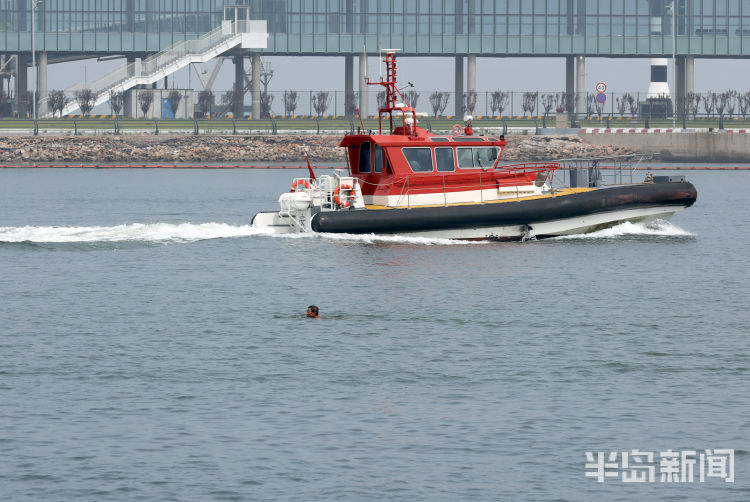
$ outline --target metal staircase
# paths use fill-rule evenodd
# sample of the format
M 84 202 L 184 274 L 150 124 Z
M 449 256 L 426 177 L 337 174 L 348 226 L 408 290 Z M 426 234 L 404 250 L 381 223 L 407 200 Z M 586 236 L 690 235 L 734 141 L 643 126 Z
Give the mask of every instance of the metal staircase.
M 123 92 L 139 85 L 151 84 L 193 63 L 201 63 L 206 62 L 236 47 L 251 49 L 267 48 L 268 35 L 265 20 L 239 20 L 235 21 L 223 21 L 219 27 L 197 39 L 182 41 L 137 63 L 127 63 L 113 71 L 88 84 L 78 84 L 65 89 L 67 95 L 72 95 L 85 88 L 93 91 L 95 98 L 92 106 L 100 105 L 109 99 L 110 93 Z M 70 114 L 79 109 L 78 103 L 73 99 L 63 108 L 62 115 Z

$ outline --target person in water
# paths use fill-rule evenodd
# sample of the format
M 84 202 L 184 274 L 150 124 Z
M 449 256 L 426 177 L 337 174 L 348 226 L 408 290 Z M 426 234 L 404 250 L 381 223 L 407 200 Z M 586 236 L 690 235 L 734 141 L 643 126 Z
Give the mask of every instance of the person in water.
M 310 305 L 307 309 L 306 317 L 311 318 L 320 318 L 319 312 L 319 308 L 314 305 Z

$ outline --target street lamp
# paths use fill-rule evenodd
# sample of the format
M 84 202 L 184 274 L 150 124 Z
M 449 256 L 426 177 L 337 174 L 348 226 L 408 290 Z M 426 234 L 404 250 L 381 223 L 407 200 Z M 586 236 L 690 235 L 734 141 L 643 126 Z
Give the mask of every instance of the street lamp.
M 676 127 L 676 114 L 677 110 L 676 106 L 677 102 L 677 95 L 678 87 L 677 88 L 676 66 L 676 0 L 673 0 L 667 9 L 672 14 L 672 50 L 673 82 L 673 114 L 673 131 Z
M 33 111 L 33 118 L 36 125 L 37 118 L 37 108 L 36 104 L 37 100 L 38 84 L 38 70 L 36 66 L 35 49 L 35 11 L 37 7 L 43 3 L 43 0 L 32 0 L 31 17 L 31 32 L 32 54 L 32 66 L 34 69 L 34 87 L 32 99 Z

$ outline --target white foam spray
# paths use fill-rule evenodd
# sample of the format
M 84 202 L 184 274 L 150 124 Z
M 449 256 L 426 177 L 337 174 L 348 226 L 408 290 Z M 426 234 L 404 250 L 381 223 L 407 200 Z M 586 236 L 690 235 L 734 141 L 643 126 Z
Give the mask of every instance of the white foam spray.
M 158 223 L 147 224 L 136 223 L 111 226 L 88 226 L 80 227 L 66 226 L 62 227 L 46 226 L 0 227 L 0 242 L 68 243 L 85 242 L 117 242 L 130 241 L 153 242 L 191 242 L 208 239 L 232 238 L 268 234 L 265 229 L 254 228 L 249 225 L 238 226 L 220 223 L 210 223 L 196 224 L 184 223 L 180 224 Z
M 313 233 L 273 234 L 271 229 L 257 228 L 247 225 L 233 225 L 222 223 L 182 224 L 158 223 L 145 224 L 134 223 L 111 226 L 44 226 L 0 227 L 0 242 L 11 243 L 31 242 L 36 243 L 65 243 L 132 242 L 175 243 L 193 242 L 203 240 L 266 236 L 290 239 L 321 239 L 334 242 L 346 242 L 370 244 L 383 243 L 389 244 L 430 245 L 444 246 L 449 245 L 475 245 L 488 244 L 488 241 L 466 241 L 449 239 L 394 235 Z M 627 222 L 608 229 L 586 234 L 559 237 L 556 239 L 613 239 L 632 236 L 681 237 L 694 235 L 665 221 L 658 221 L 647 225 Z
M 695 235 L 666 221 L 662 220 L 657 220 L 648 224 L 640 223 L 625 222 L 616 226 L 591 233 L 557 237 L 556 240 L 575 239 L 613 239 L 629 237 L 691 237 Z
M 11 243 L 31 242 L 36 243 L 76 243 L 121 242 L 183 243 L 204 240 L 264 236 L 294 239 L 321 239 L 338 242 L 381 243 L 399 243 L 417 245 L 445 245 L 478 244 L 474 242 L 434 238 L 400 236 L 396 235 L 365 235 L 314 233 L 290 234 L 274 234 L 272 229 L 256 228 L 249 225 L 233 225 L 221 223 L 183 224 L 157 223 L 146 224 L 135 223 L 111 226 L 44 226 L 0 227 L 0 242 Z

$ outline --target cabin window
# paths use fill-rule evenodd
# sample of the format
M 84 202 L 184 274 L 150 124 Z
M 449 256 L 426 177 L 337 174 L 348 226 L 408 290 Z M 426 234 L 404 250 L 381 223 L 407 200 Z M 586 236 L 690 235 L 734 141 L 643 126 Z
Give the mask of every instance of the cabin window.
M 413 172 L 433 172 L 432 163 L 432 152 L 430 148 L 403 148 L 402 151 Z
M 376 144 L 374 148 L 374 172 L 378 173 L 382 171 L 383 163 L 383 154 L 382 147 Z
M 499 154 L 499 148 L 495 147 L 476 147 L 471 150 L 473 150 L 475 167 L 488 168 L 493 168 Z
M 457 149 L 458 167 L 461 169 L 469 169 L 474 168 L 472 149 L 470 148 L 461 147 Z
M 437 142 L 448 142 L 450 141 L 449 138 L 445 137 L 432 137 L 431 136 L 430 141 Z
M 361 144 L 360 151 L 358 169 L 359 173 L 367 173 L 371 172 L 371 167 L 370 142 L 364 142 Z
M 437 171 L 442 172 L 450 172 L 455 170 L 453 154 L 453 148 L 448 148 L 443 147 L 441 148 L 436 148 L 435 152 Z
M 456 142 L 483 142 L 484 140 L 483 138 L 479 137 L 455 137 L 453 140 Z
M 458 167 L 462 169 L 482 168 L 485 169 L 492 168 L 494 165 L 501 150 L 497 147 L 474 147 L 470 148 L 466 147 L 457 148 L 458 162 Z

